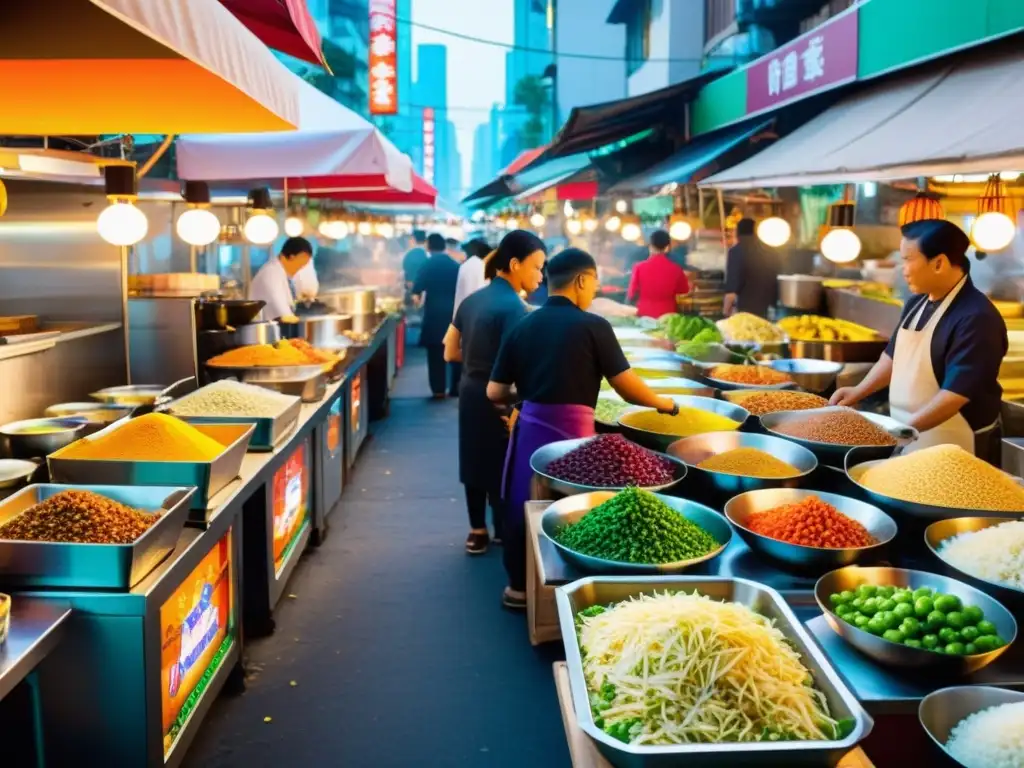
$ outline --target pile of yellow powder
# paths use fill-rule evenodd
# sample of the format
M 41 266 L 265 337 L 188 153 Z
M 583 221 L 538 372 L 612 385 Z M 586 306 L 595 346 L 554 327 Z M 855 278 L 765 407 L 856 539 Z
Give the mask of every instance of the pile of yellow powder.
M 224 445 L 180 419 L 160 413 L 150 413 L 127 421 L 112 432 L 82 439 L 70 445 L 59 453 L 59 458 L 100 460 L 183 462 L 208 462 L 221 455 L 225 449 Z

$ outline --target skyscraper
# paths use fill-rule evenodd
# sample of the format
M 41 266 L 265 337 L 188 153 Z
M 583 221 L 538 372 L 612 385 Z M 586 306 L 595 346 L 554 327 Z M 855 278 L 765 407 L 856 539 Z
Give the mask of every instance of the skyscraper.
M 454 159 L 459 157 L 455 127 L 448 118 L 447 79 L 447 46 L 440 44 L 420 44 L 417 49 L 417 75 L 414 90 L 414 102 L 420 112 L 424 106 L 435 109 L 435 173 L 434 184 L 441 196 L 450 199 L 458 199 L 461 191 L 461 171 Z M 422 173 L 422 152 L 417 159 L 418 168 Z
M 523 78 L 530 75 L 541 76 L 553 57 L 545 52 L 552 50 L 546 15 L 546 0 L 514 0 L 514 32 L 513 49 L 506 54 L 506 104 L 515 104 L 515 85 Z

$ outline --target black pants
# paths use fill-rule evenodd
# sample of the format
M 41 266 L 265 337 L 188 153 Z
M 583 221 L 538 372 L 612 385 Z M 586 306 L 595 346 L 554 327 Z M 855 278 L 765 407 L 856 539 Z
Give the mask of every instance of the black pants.
M 458 392 L 462 366 L 460 362 L 449 364 L 444 361 L 444 344 L 430 344 L 425 346 L 427 357 L 429 386 L 433 395 L 445 394 L 447 386 L 449 395 L 456 396 Z M 449 367 L 450 369 L 450 387 L 449 384 Z
M 502 538 L 503 512 L 500 492 L 496 490 L 489 491 L 484 489 L 465 486 L 465 493 L 471 529 L 486 530 L 487 526 L 486 511 L 489 500 L 492 513 L 492 518 L 495 538 Z
M 526 592 L 526 545 L 525 514 L 521 511 L 518 515 L 505 515 L 502 533 L 502 553 L 503 563 L 508 579 L 509 588 L 518 592 Z

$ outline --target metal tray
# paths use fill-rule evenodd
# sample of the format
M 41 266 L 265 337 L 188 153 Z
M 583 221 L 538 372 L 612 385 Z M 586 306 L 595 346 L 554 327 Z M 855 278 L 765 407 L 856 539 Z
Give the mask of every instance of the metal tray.
M 87 485 L 164 486 L 193 486 L 197 489 L 191 500 L 191 509 L 205 511 L 211 498 L 237 477 L 255 426 L 251 424 L 229 424 L 221 423 L 196 425 L 196 429 L 209 434 L 212 427 L 217 427 L 216 433 L 228 432 L 231 440 L 222 454 L 209 462 L 171 462 L 100 460 L 61 458 L 60 452 L 50 455 L 46 462 L 53 482 Z M 120 425 L 116 424 L 107 429 L 115 429 Z
M 124 405 L 132 407 L 151 404 L 158 402 L 166 389 L 165 385 L 127 385 L 102 389 L 89 395 L 100 402 L 115 405 Z
M 168 405 L 169 412 L 180 419 L 194 425 L 211 425 L 222 424 L 255 425 L 247 450 L 251 452 L 265 452 L 272 451 L 276 445 L 291 433 L 297 421 L 302 405 L 301 400 L 296 400 L 275 417 L 252 417 L 230 416 L 179 416 L 173 412 L 173 403 Z
M 775 427 L 786 421 L 801 420 L 813 415 L 854 410 L 841 406 L 828 406 L 822 408 L 773 412 L 759 417 L 760 425 L 767 433 L 795 443 L 812 451 L 820 462 L 844 468 L 847 455 L 851 450 L 856 449 L 856 454 L 861 460 L 889 458 L 899 448 L 917 439 L 918 435 L 917 431 L 887 416 L 864 411 L 855 412 L 892 434 L 898 442 L 894 446 L 862 446 L 834 444 L 798 438 L 776 431 Z M 897 435 L 906 433 L 908 437 L 902 438 Z
M 190 500 L 196 492 L 195 488 L 163 486 L 80 486 L 49 484 L 29 485 L 0 503 L 0 525 L 10 522 L 29 508 L 65 490 L 88 490 L 123 504 L 144 511 L 164 510 L 163 516 L 132 544 L 101 544 L 0 540 L 0 581 L 6 586 L 27 588 L 112 589 L 127 591 L 144 579 L 158 564 L 174 550 L 188 516 Z
M 581 729 L 591 737 L 608 760 L 620 768 L 668 768 L 678 766 L 728 768 L 759 766 L 811 766 L 834 765 L 870 733 L 874 723 L 777 591 L 745 579 L 698 577 L 589 577 L 557 589 L 556 599 L 575 712 Z M 851 717 L 855 722 L 853 731 L 843 740 L 699 744 L 671 746 L 631 746 L 614 739 L 594 725 L 575 626 L 576 613 L 593 605 L 605 605 L 656 590 L 695 590 L 713 599 L 738 602 L 775 621 L 776 625 L 801 656 L 803 663 L 813 676 L 816 687 L 825 694 L 831 715 L 838 720 Z
M 321 401 L 326 393 L 327 379 L 323 372 L 318 369 L 315 374 L 304 377 L 289 376 L 274 374 L 262 374 L 244 379 L 245 383 L 269 389 L 286 395 L 298 397 L 305 403 L 313 403 Z
M 594 438 L 588 437 L 559 441 L 546 445 L 536 450 L 531 457 L 530 463 L 534 473 L 545 487 L 561 495 L 571 495 L 599 491 L 620 491 L 626 486 L 585 486 L 555 477 L 547 472 L 549 464 L 583 445 Z M 687 475 L 687 468 L 683 462 L 673 456 L 652 451 L 672 463 L 673 479 L 666 483 L 654 486 L 640 486 L 645 490 L 653 492 L 662 491 L 679 483 Z
M 1024 590 L 976 576 L 955 566 L 943 557 L 941 550 L 947 540 L 963 533 L 973 533 L 1008 522 L 1014 518 L 970 517 L 963 517 L 935 521 L 926 528 L 924 536 L 926 545 L 930 553 L 940 565 L 940 569 L 951 578 L 962 581 L 990 595 L 1014 612 L 1024 611 Z

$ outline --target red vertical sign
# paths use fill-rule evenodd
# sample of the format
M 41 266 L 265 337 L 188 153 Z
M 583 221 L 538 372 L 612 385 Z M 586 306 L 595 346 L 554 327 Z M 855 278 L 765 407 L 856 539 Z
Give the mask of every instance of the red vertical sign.
M 397 37 L 396 0 L 371 0 L 369 6 L 369 24 L 370 30 L 369 53 L 369 107 L 371 115 L 394 115 L 398 110 L 397 67 Z
M 424 107 L 423 112 L 423 177 L 429 184 L 433 185 L 435 177 L 435 109 L 430 107 Z

